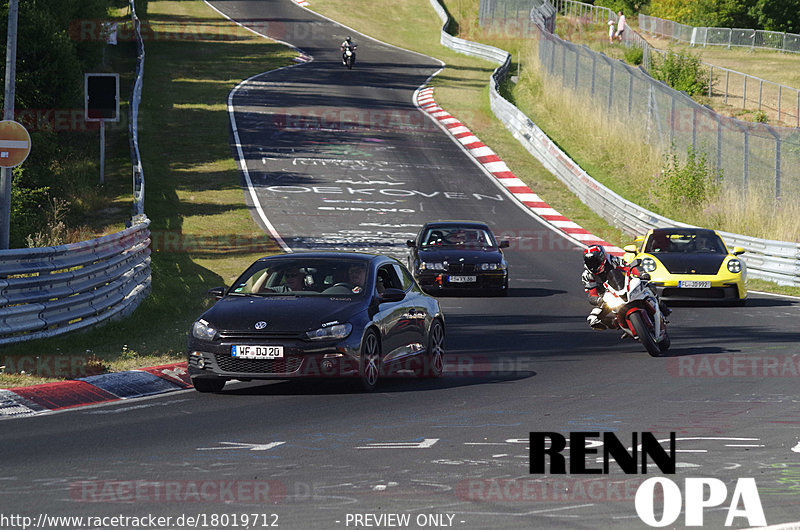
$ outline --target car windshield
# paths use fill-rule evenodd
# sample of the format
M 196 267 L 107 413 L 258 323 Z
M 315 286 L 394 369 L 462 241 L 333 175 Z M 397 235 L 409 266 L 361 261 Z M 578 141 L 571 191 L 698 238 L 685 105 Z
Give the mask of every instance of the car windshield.
M 296 257 L 261 260 L 254 264 L 238 278 L 229 291 L 229 295 L 290 296 L 359 296 L 364 292 L 367 279 L 368 264 L 365 260 L 341 258 L 307 258 L 297 255 Z
M 494 240 L 489 233 L 485 229 L 470 227 L 440 227 L 438 228 L 430 228 L 424 234 L 422 239 L 421 246 L 425 248 L 430 247 L 450 247 L 454 246 L 478 248 L 494 248 Z
M 681 253 L 726 253 L 725 247 L 722 241 L 717 234 L 713 233 L 676 232 L 666 233 L 654 232 L 649 239 L 645 248 L 645 252 L 650 253 L 668 252 Z

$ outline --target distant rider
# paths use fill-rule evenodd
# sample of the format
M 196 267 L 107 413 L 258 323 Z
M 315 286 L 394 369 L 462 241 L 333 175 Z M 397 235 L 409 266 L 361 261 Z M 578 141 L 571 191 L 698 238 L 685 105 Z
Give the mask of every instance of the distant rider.
M 342 53 L 342 57 L 343 65 L 346 65 L 346 57 L 345 53 L 348 48 L 353 54 L 352 60 L 352 64 L 356 63 L 355 62 L 355 50 L 357 46 L 352 40 L 351 36 L 347 36 L 344 42 L 339 45 Z
M 603 284 L 611 270 L 619 269 L 626 273 L 630 273 L 636 276 L 640 276 L 641 272 L 636 261 L 627 266 L 620 258 L 608 254 L 604 247 L 599 245 L 595 245 L 587 248 L 584 252 L 584 270 L 582 274 L 582 282 L 591 304 L 595 307 L 586 319 L 592 329 L 601 330 L 614 327 L 607 307 L 603 302 L 603 295 L 605 291 Z M 672 312 L 664 302 L 659 300 L 659 306 L 665 318 Z

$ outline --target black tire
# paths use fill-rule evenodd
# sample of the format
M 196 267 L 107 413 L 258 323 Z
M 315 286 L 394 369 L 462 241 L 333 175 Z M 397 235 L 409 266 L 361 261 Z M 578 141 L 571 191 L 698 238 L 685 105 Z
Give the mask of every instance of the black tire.
M 373 331 L 369 331 L 365 336 L 362 342 L 359 364 L 359 380 L 362 390 L 370 392 L 375 390 L 378 383 L 379 375 L 381 367 L 381 349 L 380 340 L 377 334 Z
M 647 350 L 650 355 L 656 357 L 661 354 L 661 350 L 653 336 L 652 331 L 645 324 L 639 311 L 636 311 L 630 315 L 629 320 L 637 335 L 640 341 Z
M 444 371 L 445 353 L 445 332 L 444 327 L 439 320 L 434 320 L 429 331 L 427 351 L 423 361 L 422 369 L 417 371 L 417 375 L 422 378 L 438 378 L 442 377 Z
M 200 378 L 192 379 L 192 383 L 196 391 L 203 393 L 213 393 L 220 392 L 223 388 L 226 382 L 224 379 L 214 379 Z
M 353 64 L 352 57 L 348 57 L 346 61 L 348 70 L 349 69 L 352 69 Z
M 660 341 L 658 343 L 659 348 L 662 354 L 666 352 L 667 352 L 670 347 L 671 343 L 671 341 L 668 335 L 665 330 L 664 338 Z

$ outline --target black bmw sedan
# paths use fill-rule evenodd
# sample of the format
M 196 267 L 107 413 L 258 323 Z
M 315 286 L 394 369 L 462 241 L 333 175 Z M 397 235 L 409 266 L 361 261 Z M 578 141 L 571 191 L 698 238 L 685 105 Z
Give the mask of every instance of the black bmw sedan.
M 208 293 L 219 300 L 193 324 L 188 341 L 188 370 L 195 388 L 199 392 L 219 392 L 228 380 L 283 379 L 306 377 L 353 377 L 366 390 L 374 390 L 380 376 L 412 371 L 423 377 L 439 377 L 443 373 L 445 330 L 444 317 L 436 299 L 423 293 L 407 269 L 396 259 L 379 255 L 343 252 L 333 253 L 314 252 L 279 255 L 258 259 L 228 288 L 214 288 Z
M 472 221 L 442 221 L 426 223 L 420 230 L 415 240 L 406 241 L 411 251 L 409 257 L 409 267 L 413 272 L 415 279 L 426 292 L 433 293 L 451 291 L 481 290 L 502 296 L 508 293 L 508 266 L 501 249 L 509 247 L 509 241 L 497 242 L 491 230 L 485 223 Z

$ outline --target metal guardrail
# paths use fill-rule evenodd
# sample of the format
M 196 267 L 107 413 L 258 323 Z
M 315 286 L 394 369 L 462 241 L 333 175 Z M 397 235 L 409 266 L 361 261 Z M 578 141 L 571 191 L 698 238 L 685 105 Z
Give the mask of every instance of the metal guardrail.
M 131 313 L 149 293 L 151 284 L 149 221 L 143 213 L 144 185 L 138 148 L 137 119 L 140 96 L 144 53 L 134 6 L 134 0 L 130 0 L 131 13 L 137 32 L 138 51 L 137 78 L 131 102 L 131 151 L 133 164 L 135 211 L 131 227 L 117 233 L 82 242 L 50 247 L 0 250 L 0 345 L 59 335 L 94 325 L 112 318 L 121 318 Z
M 57 335 L 87 327 L 116 316 L 122 317 L 132 312 L 149 292 L 151 280 L 148 219 L 135 226 L 114 234 L 83 242 L 51 247 L 6 250 L 0 251 L 0 303 L 0 345 Z
M 143 73 L 145 53 L 141 31 L 141 24 L 135 10 L 135 0 L 129 0 L 132 20 L 136 37 L 137 59 L 136 78 L 131 97 L 129 126 L 133 175 L 133 184 L 134 206 L 135 215 L 144 215 L 144 179 L 138 143 L 138 111 L 141 99 L 141 93 L 143 81 Z
M 537 126 L 523 113 L 499 94 L 496 89 L 497 84 L 506 76 L 511 57 L 508 53 L 496 48 L 456 38 L 446 33 L 447 15 L 436 0 L 429 0 L 442 21 L 441 43 L 458 52 L 485 58 L 501 65 L 495 71 L 490 81 L 490 104 L 493 111 L 520 143 L 550 171 L 566 184 L 569 189 L 594 211 L 609 222 L 631 236 L 641 235 L 651 228 L 674 226 L 688 226 L 649 211 L 623 198 L 601 184 L 590 176 L 564 152 Z M 719 232 L 729 246 L 742 246 L 747 252 L 743 257 L 751 277 L 770 280 L 782 285 L 800 286 L 800 244 L 794 243 L 759 239 L 733 233 Z M 543 9 L 547 10 L 549 4 L 545 2 Z

